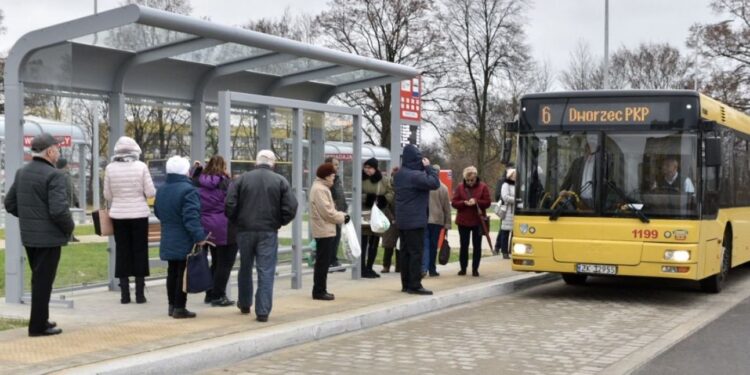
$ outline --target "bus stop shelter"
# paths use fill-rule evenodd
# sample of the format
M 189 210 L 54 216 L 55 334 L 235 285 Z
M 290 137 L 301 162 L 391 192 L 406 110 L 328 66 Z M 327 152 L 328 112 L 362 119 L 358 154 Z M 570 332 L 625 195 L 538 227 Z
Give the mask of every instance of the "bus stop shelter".
M 414 68 L 320 47 L 240 28 L 221 25 L 212 22 L 135 5 L 119 8 L 30 32 L 17 41 L 10 51 L 5 64 L 6 126 L 6 192 L 10 187 L 17 171 L 23 164 L 23 133 L 24 94 L 35 93 L 98 98 L 109 102 L 108 124 L 110 156 L 116 140 L 125 133 L 125 103 L 133 98 L 189 103 L 191 112 L 191 158 L 205 160 L 206 105 L 217 105 L 219 90 L 312 102 L 325 103 L 336 94 L 410 79 L 420 73 Z M 23 299 L 23 285 L 24 257 L 16 218 L 6 214 L 6 303 L 20 303 Z M 353 147 L 361 147 L 359 140 Z M 260 133 L 259 139 L 268 138 Z

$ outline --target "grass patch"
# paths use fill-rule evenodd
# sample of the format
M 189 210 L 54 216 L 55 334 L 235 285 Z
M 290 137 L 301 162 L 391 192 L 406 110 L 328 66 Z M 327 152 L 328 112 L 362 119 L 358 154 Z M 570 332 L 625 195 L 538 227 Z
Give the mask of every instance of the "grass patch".
M 74 230 L 74 235 L 78 236 L 85 235 L 93 235 L 95 234 L 94 227 L 93 225 L 85 225 L 87 224 L 82 225 L 76 224 L 76 226 Z M 4 240 L 5 238 L 5 228 L 0 228 L 0 239 Z
M 28 321 L 27 320 L 19 319 L 1 318 L 0 316 L 0 331 L 18 328 L 25 327 L 29 326 L 28 325 Z

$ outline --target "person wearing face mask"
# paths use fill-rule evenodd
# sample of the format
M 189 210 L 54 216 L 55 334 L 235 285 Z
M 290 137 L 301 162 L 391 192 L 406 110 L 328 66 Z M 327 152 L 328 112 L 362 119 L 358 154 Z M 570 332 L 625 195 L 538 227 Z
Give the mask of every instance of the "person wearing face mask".
M 566 175 L 560 188 L 560 196 L 567 196 L 573 193 L 577 194 L 588 208 L 594 208 L 594 197 L 596 152 L 598 151 L 598 136 L 595 134 L 590 134 L 585 137 L 584 155 L 574 160 Z
M 309 197 L 310 204 L 309 212 L 312 234 L 316 242 L 316 257 L 314 269 L 314 283 L 312 293 L 312 299 L 328 301 L 334 300 L 335 296 L 327 291 L 327 277 L 329 265 L 336 251 L 337 225 L 348 223 L 350 217 L 344 212 L 337 210 L 331 191 L 336 175 L 336 169 L 332 163 L 324 163 L 317 168 L 315 180 L 310 190 Z
M 472 274 L 475 278 L 479 276 L 478 268 L 480 264 L 481 256 L 482 224 L 481 220 L 486 214 L 485 210 L 491 205 L 491 200 L 489 190 L 486 184 L 479 179 L 477 169 L 473 166 L 469 166 L 464 169 L 463 173 L 464 181 L 456 187 L 451 203 L 453 207 L 457 209 L 456 222 L 459 231 L 460 239 L 460 249 L 459 258 L 461 269 L 457 274 L 461 276 L 466 275 L 468 263 L 468 253 L 469 241 L 473 243 Z

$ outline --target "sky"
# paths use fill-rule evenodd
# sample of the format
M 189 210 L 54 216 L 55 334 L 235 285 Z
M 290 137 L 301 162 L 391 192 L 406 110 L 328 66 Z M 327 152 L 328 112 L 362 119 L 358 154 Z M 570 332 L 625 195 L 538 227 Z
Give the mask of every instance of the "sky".
M 568 65 L 570 54 L 581 41 L 588 44 L 592 52 L 600 58 L 604 53 L 604 0 L 537 0 L 525 2 L 529 5 L 526 32 L 533 56 L 540 61 L 546 61 L 555 73 L 564 70 Z M 690 25 L 697 23 L 715 22 L 727 18 L 715 14 L 708 8 L 710 0 L 610 0 L 610 54 L 622 46 L 632 48 L 643 42 L 667 42 L 688 53 L 685 43 Z M 0 0 L 0 9 L 4 9 L 7 32 L 0 36 L 0 52 L 5 55 L 15 41 L 29 31 L 91 14 L 95 0 Z M 279 17 L 288 6 L 295 13 L 317 13 L 327 8 L 327 0 L 192 0 L 193 15 L 197 17 L 207 16 L 214 22 L 231 25 L 243 24 L 249 20 L 265 17 Z M 116 8 L 122 0 L 98 0 L 99 11 Z

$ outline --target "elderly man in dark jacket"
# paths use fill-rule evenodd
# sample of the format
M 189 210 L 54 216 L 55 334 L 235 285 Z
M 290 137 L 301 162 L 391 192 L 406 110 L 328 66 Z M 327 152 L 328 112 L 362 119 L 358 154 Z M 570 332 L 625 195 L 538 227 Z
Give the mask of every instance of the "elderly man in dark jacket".
M 424 249 L 424 230 L 428 223 L 429 191 L 440 188 L 440 182 L 437 174 L 427 158 L 423 158 L 418 148 L 413 145 L 407 145 L 403 151 L 402 167 L 394 177 L 396 221 L 400 234 L 401 242 L 400 262 L 401 266 L 402 291 L 412 294 L 429 295 L 433 292 L 422 287 L 421 280 L 421 273 L 422 257 Z
M 31 311 L 28 332 L 30 336 L 43 336 L 60 334 L 62 330 L 49 320 L 49 303 L 61 253 L 61 246 L 66 246 L 75 226 L 69 210 L 67 179 L 64 173 L 54 167 L 60 156 L 58 142 L 51 134 L 43 133 L 34 137 L 31 144 L 33 160 L 18 171 L 4 202 L 7 212 L 19 218 L 21 239 L 26 251 L 32 273 L 32 294 Z
M 207 236 L 201 223 L 201 206 L 199 193 L 188 176 L 191 163 L 186 159 L 178 156 L 174 156 L 167 160 L 166 166 L 167 178 L 166 183 L 157 190 L 154 205 L 154 212 L 161 224 L 160 258 L 168 262 L 167 279 L 167 291 L 169 306 L 168 314 L 176 319 L 193 318 L 197 315 L 186 309 L 187 296 L 183 289 L 183 279 L 186 268 L 186 258 L 195 244 L 202 246 L 205 242 Z
M 240 251 L 240 268 L 238 276 L 238 307 L 243 314 L 249 314 L 253 298 L 252 267 L 255 262 L 258 275 L 258 285 L 255 301 L 256 321 L 267 322 L 272 306 L 273 286 L 277 260 L 278 244 L 278 230 L 293 220 L 297 212 L 298 203 L 286 179 L 272 170 L 276 160 L 274 153 L 269 150 L 260 150 L 256 158 L 256 168 L 243 174 L 230 186 L 225 203 L 225 214 L 237 228 L 237 240 Z

